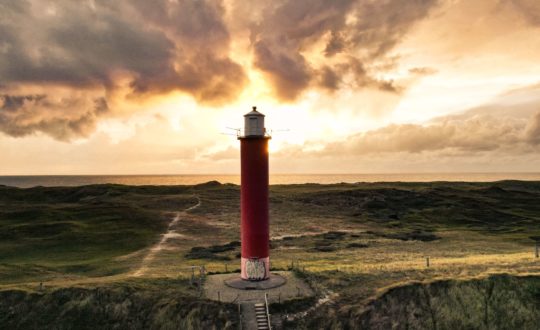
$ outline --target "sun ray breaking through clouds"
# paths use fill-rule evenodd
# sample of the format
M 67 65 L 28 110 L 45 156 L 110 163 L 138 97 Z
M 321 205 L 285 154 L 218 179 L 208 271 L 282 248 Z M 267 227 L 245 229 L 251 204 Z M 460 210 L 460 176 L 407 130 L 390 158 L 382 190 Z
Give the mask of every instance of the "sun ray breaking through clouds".
M 250 1 L 227 0 L 81 1 L 4 0 L 0 4 L 0 148 L 4 156 L 0 170 L 1 174 L 198 173 L 225 173 L 238 172 L 236 140 L 220 134 L 229 126 L 241 126 L 241 117 L 254 103 L 266 114 L 270 128 L 291 130 L 274 136 L 271 147 L 273 171 L 334 172 L 337 166 L 347 172 L 438 171 L 534 171 L 540 167 L 540 6 L 536 0 L 426 0 Z

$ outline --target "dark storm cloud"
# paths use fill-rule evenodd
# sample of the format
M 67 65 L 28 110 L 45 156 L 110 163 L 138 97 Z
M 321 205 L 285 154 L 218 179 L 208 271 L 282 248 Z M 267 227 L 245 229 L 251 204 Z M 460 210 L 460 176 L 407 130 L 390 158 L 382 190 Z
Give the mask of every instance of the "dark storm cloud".
M 4 84 L 36 83 L 45 84 L 59 84 L 82 87 L 102 87 L 110 89 L 115 87 L 114 72 L 124 72 L 131 76 L 135 93 L 156 91 L 165 92 L 176 89 L 185 90 L 192 93 L 201 101 L 225 101 L 236 96 L 245 80 L 241 67 L 228 58 L 225 51 L 230 40 L 222 19 L 224 12 L 218 3 L 192 0 L 175 2 L 167 1 L 152 1 L 153 11 L 135 2 L 88 2 L 58 1 L 48 4 L 33 2 L 10 2 L 2 6 L 6 9 L 0 17 L 0 34 L 2 41 L 0 56 L 0 75 Z M 190 70 L 180 70 L 191 65 L 198 67 L 193 72 L 202 80 L 225 80 L 227 75 L 234 73 L 235 83 L 224 84 L 214 83 L 209 86 L 219 87 L 219 91 L 198 91 L 204 87 L 190 85 Z M 202 63 L 197 60 L 201 57 L 205 58 Z
M 73 86 L 111 85 L 111 70 L 122 69 L 130 71 L 137 75 L 157 75 L 168 67 L 173 45 L 168 39 L 156 32 L 133 26 L 128 21 L 116 16 L 114 12 L 105 9 L 95 12 L 88 6 L 69 2 L 58 2 L 48 8 L 41 8 L 37 3 L 27 4 L 24 10 L 12 15 L 2 14 L 2 23 L 0 31 L 5 40 L 4 49 L 0 58 L 0 72 L 5 82 L 13 84 L 20 83 L 41 83 L 62 84 Z M 33 22 L 25 25 L 21 22 Z
M 231 43 L 236 36 L 231 35 L 230 23 L 243 19 L 250 28 L 254 66 L 265 73 L 280 99 L 292 101 L 309 87 L 319 87 L 331 92 L 343 88 L 372 88 L 393 93 L 401 92 L 402 87 L 393 81 L 380 78 L 381 63 L 388 61 L 389 53 L 415 23 L 428 15 L 436 0 L 417 0 L 404 2 L 397 0 L 374 1 L 370 0 L 303 1 L 289 0 L 253 2 L 261 14 L 250 17 L 228 17 L 224 0 L 156 0 L 108 1 L 104 0 L 72 1 L 4 0 L 0 4 L 0 92 L 7 95 L 41 94 L 43 99 L 24 100 L 24 108 L 35 106 L 35 112 L 25 111 L 25 122 L 32 122 L 28 117 L 45 118 L 42 125 L 22 125 L 20 120 L 2 120 L 13 125 L 12 129 L 3 129 L 7 134 L 24 135 L 32 128 L 63 139 L 88 132 L 82 122 L 91 122 L 95 116 L 84 117 L 90 100 L 103 98 L 114 111 L 115 100 L 121 103 L 124 96 L 144 97 L 174 91 L 184 91 L 200 102 L 214 104 L 230 102 L 239 96 L 247 82 L 244 69 L 229 56 Z M 82 108 L 74 110 L 58 101 L 61 97 L 53 93 L 54 88 L 72 89 L 71 102 L 80 104 Z M 316 62 L 306 53 L 322 43 L 319 57 L 328 61 Z M 64 129 L 61 123 L 74 122 L 75 118 L 83 118 L 79 126 L 73 124 L 74 129 Z M 9 104 L 2 109 L 4 114 L 11 110 Z M 58 111 L 51 111 L 54 104 L 58 105 Z M 233 1 L 230 5 L 244 5 Z M 62 133 L 53 133 L 54 127 Z
M 12 18 L 13 24 L 1 26 L 0 31 L 5 37 L 5 50 L 0 57 L 0 74 L 4 82 L 13 84 L 22 83 L 61 84 L 69 86 L 84 87 L 103 86 L 107 88 L 114 88 L 112 76 L 113 70 L 126 70 L 135 76 L 135 80 L 159 77 L 173 71 L 173 43 L 157 31 L 141 29 L 115 17 L 113 13 L 104 12 L 100 15 L 94 17 L 86 12 L 68 8 L 57 9 L 62 18 L 43 22 L 41 26 L 28 29 L 20 28 L 20 22 L 33 20 L 30 12 Z M 28 39 L 26 34 L 35 35 Z M 42 32 L 36 31 L 43 28 Z
M 369 0 L 311 1 L 286 0 L 279 2 L 272 2 L 264 9 L 261 20 L 252 26 L 252 39 L 254 46 L 254 65 L 264 72 L 273 83 L 277 95 L 283 100 L 295 100 L 315 79 L 322 88 L 333 90 L 338 89 L 343 76 L 353 74 L 353 87 L 369 87 L 391 92 L 397 92 L 401 89 L 391 81 L 384 81 L 374 78 L 374 62 L 383 59 L 404 36 L 414 24 L 428 15 L 429 11 L 439 1 L 433 0 L 420 0 L 403 2 L 398 0 L 374 1 Z M 321 68 L 309 61 L 304 54 L 306 49 L 323 39 L 327 38 L 327 42 L 323 53 L 329 59 Z M 344 55 L 344 59 L 335 59 L 340 55 Z
M 55 103 L 49 100 L 57 99 L 56 95 L 50 95 L 49 86 L 59 86 L 72 89 L 78 95 L 71 97 L 72 102 L 84 104 L 98 92 L 107 101 L 111 94 L 117 91 L 134 96 L 145 96 L 177 90 L 189 93 L 201 103 L 221 104 L 234 100 L 242 90 L 247 80 L 243 69 L 229 57 L 230 36 L 224 21 L 225 10 L 221 1 L 188 0 L 134 1 L 43 1 L 7 0 L 0 3 L 0 87 L 4 94 L 24 95 L 27 85 L 34 90 L 41 88 L 42 99 L 25 100 L 25 107 L 35 106 L 35 112 L 26 111 L 25 119 L 33 113 L 38 119 L 41 115 L 40 111 L 49 111 L 43 116 L 49 118 L 39 124 L 24 125 L 18 120 L 8 120 L 3 116 L 3 132 L 16 136 L 26 135 L 32 128 L 65 140 L 69 135 L 86 134 L 88 127 L 92 127 L 93 116 L 80 116 L 78 122 L 71 116 L 72 108 L 58 102 L 59 111 L 50 111 Z M 17 102 L 15 98 L 4 96 L 4 102 Z M 5 127 L 6 123 L 14 126 L 9 129 Z M 8 111 L 9 103 L 2 111 Z
M 243 68 L 228 57 L 229 46 L 231 37 L 223 19 L 225 12 L 222 1 L 180 0 L 175 2 L 167 0 L 155 1 L 148 1 L 138 0 L 131 3 L 139 14 L 148 22 L 163 31 L 176 42 L 176 70 L 156 79 L 151 76 L 144 80 L 134 81 L 132 85 L 136 91 L 141 92 L 151 90 L 155 85 L 155 90 L 166 91 L 172 87 L 181 89 L 189 92 L 201 101 L 220 102 L 227 101 L 237 96 L 247 81 Z
M 325 66 L 321 69 L 320 76 L 320 80 L 319 85 L 324 88 L 330 91 L 334 91 L 338 89 L 341 83 L 341 78 L 339 74 L 334 70 L 332 70 L 329 66 Z
M 12 136 L 17 137 L 30 135 L 36 132 L 43 132 L 59 140 L 67 141 L 75 137 L 88 136 L 95 128 L 98 117 L 107 113 L 109 110 L 107 102 L 104 98 L 87 99 L 81 98 L 67 98 L 51 99 L 45 95 L 0 95 L 0 131 Z
M 14 112 L 23 106 L 27 102 L 39 102 L 47 97 L 44 95 L 25 95 L 21 96 L 17 95 L 18 96 L 8 95 L 0 95 L 0 99 L 3 103 L 1 107 L 2 111 L 10 112 Z
M 263 12 L 262 20 L 252 27 L 252 37 L 254 41 L 254 65 L 263 71 L 272 82 L 278 97 L 284 100 L 294 100 L 304 90 L 308 87 L 315 74 L 314 70 L 301 52 L 301 48 L 311 44 L 330 31 L 337 33 L 345 26 L 345 16 L 353 4 L 353 0 L 327 1 L 320 0 L 314 1 L 290 1 L 273 2 Z M 335 53 L 339 47 L 337 39 L 327 52 Z M 331 69 L 327 67 L 327 74 Z
M 194 0 L 180 0 L 176 1 L 164 0 L 153 1 L 141 0 L 135 0 L 130 2 L 143 17 L 144 15 L 145 20 L 165 30 L 175 36 L 175 40 L 181 40 L 180 48 L 205 48 L 212 49 L 216 52 L 222 51 L 227 49 L 230 39 L 230 35 L 223 19 L 225 12 L 222 1 Z
M 344 38 L 342 34 L 338 32 L 333 31 L 332 30 L 330 39 L 327 44 L 325 48 L 324 53 L 327 57 L 331 57 L 341 52 L 345 49 L 346 46 Z
M 268 73 L 273 84 L 277 94 L 281 99 L 290 100 L 294 99 L 298 96 L 299 92 L 307 88 L 313 74 L 312 71 L 304 57 L 298 53 L 291 52 L 286 49 L 279 49 L 272 45 L 268 45 L 263 41 L 259 41 L 254 45 L 255 64 L 258 68 Z

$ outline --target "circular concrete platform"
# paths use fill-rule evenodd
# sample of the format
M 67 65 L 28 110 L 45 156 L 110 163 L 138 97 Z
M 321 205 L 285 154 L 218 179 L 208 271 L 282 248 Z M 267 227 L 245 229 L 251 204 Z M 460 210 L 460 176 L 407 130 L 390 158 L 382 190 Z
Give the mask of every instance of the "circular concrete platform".
M 255 289 L 247 290 L 238 289 L 231 287 L 224 282 L 227 280 L 240 278 L 240 273 L 232 273 L 208 275 L 203 285 L 204 294 L 207 299 L 224 302 L 240 303 L 247 302 L 259 302 L 264 300 L 266 293 L 269 302 L 281 302 L 302 297 L 310 297 L 315 295 L 310 286 L 303 280 L 295 276 L 294 273 L 287 271 L 276 271 L 272 274 L 278 274 L 287 281 L 281 286 L 265 290 L 259 290 Z
M 279 287 L 283 285 L 287 282 L 286 278 L 280 275 L 276 274 L 270 274 L 269 279 L 261 281 L 254 281 L 244 280 L 240 278 L 239 273 L 233 277 L 224 280 L 224 283 L 228 286 L 235 289 L 244 290 L 265 290 Z

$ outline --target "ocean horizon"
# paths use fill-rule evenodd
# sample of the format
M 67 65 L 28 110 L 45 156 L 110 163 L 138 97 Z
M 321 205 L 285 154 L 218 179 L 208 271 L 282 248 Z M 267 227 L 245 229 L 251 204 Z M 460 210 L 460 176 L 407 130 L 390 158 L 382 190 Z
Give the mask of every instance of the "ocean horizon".
M 14 175 L 0 176 L 0 185 L 24 188 L 39 186 L 76 186 L 96 184 L 150 185 L 191 185 L 214 181 L 225 183 L 240 184 L 240 175 L 232 174 L 163 174 L 159 175 L 22 175 Z M 369 182 L 428 182 L 437 181 L 460 182 L 490 182 L 508 180 L 540 181 L 540 172 L 536 173 L 527 172 L 505 173 L 380 173 L 358 174 L 270 174 L 270 185 L 283 184 L 297 184 L 314 183 L 323 184 Z

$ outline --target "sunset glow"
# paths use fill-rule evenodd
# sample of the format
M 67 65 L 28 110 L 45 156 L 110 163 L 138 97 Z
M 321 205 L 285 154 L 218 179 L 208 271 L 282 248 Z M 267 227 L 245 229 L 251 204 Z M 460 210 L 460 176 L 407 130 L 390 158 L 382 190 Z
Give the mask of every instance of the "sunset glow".
M 540 167 L 540 6 L 537 0 L 473 0 L 380 1 L 360 0 L 326 1 L 194 1 L 68 1 L 10 0 L 0 3 L 0 149 L 3 153 L 0 174 L 126 174 L 149 173 L 239 173 L 239 145 L 234 136 L 224 135 L 242 126 L 243 115 L 254 105 L 266 115 L 267 127 L 273 130 L 270 144 L 272 172 L 334 173 L 339 164 L 341 172 L 418 172 L 537 171 Z

